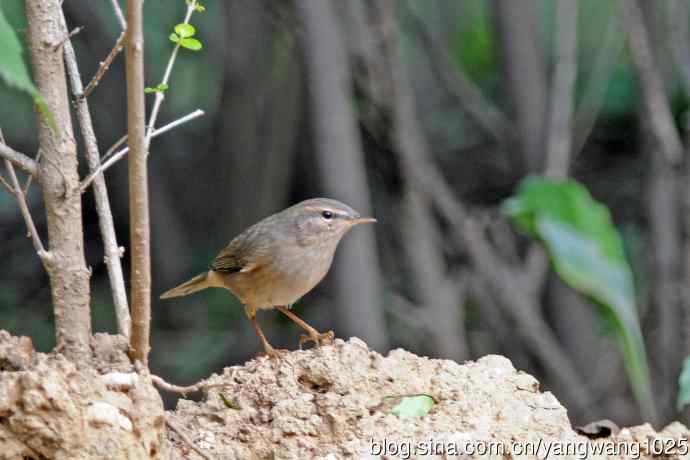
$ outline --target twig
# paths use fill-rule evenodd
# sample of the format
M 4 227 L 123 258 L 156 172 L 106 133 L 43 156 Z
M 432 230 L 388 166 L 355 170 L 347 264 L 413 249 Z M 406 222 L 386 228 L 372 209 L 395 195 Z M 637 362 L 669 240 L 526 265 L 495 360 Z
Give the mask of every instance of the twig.
M 221 385 L 211 385 L 207 384 L 203 381 L 197 383 L 192 385 L 186 386 L 180 386 L 166 382 L 165 380 L 160 377 L 155 375 L 151 375 L 152 383 L 160 389 L 168 392 L 180 394 L 186 396 L 187 394 L 202 391 L 203 389 L 210 388 L 214 386 L 223 386 Z
M 107 161 L 103 162 L 99 167 L 83 180 L 80 186 L 80 192 L 84 192 L 93 181 L 96 176 L 102 173 L 126 155 L 129 151 L 129 147 L 126 147 L 109 157 Z M 178 126 L 201 116 L 204 115 L 204 111 L 198 109 L 187 115 L 167 124 L 162 127 L 155 130 L 151 137 L 154 138 Z M 115 145 L 120 145 L 128 138 L 124 136 Z M 107 153 L 104 158 L 109 156 Z
M 46 270 L 50 255 L 45 249 L 36 228 L 26 201 L 26 198 L 22 190 L 15 172 L 13 163 L 6 158 L 4 162 L 12 183 L 13 193 L 16 199 L 30 236 L 34 247 Z M 0 129 L 0 143 L 4 144 L 4 137 Z M 3 178 L 4 185 L 9 186 Z
M 69 40 L 74 36 L 81 32 L 84 28 L 83 26 L 79 26 L 75 28 L 70 32 L 59 42 L 55 45 L 53 49 L 56 51 L 61 47 Z
M 32 183 L 34 176 L 29 174 L 26 181 L 23 191 L 26 196 Z M 41 156 L 41 151 L 39 150 L 35 158 L 35 162 L 38 164 L 40 162 Z
M 111 0 L 111 3 L 113 7 L 114 11 L 122 30 L 125 31 L 127 27 L 127 23 L 125 17 L 119 4 L 118 0 Z
M 37 175 L 38 166 L 36 161 L 35 161 L 28 156 L 13 149 L 0 140 L 0 157 L 9 161 L 27 173 L 33 176 Z
M 618 0 L 618 6 L 629 41 L 629 48 L 633 62 L 639 74 L 641 87 L 646 110 L 651 128 L 651 132 L 655 142 L 668 162 L 672 165 L 678 164 L 682 158 L 683 148 L 666 96 L 662 80 L 655 63 L 648 33 L 643 21 L 642 13 L 637 2 L 626 0 Z
M 127 134 L 125 134 L 114 143 L 102 157 L 101 159 L 101 163 L 105 162 L 107 159 L 111 157 L 120 146 L 126 142 L 127 138 Z
M 172 431 L 180 437 L 187 445 L 199 455 L 203 458 L 207 460 L 212 460 L 206 453 L 193 443 L 193 441 L 183 432 L 177 427 L 166 417 L 166 426 Z
M 15 193 L 13 189 L 10 185 L 6 180 L 2 174 L 0 174 L 0 183 L 8 192 L 9 193 L 14 196 L 14 192 Z
M 148 147 L 152 138 L 160 108 L 165 97 L 164 92 L 160 91 L 156 92 L 155 99 L 149 120 L 146 135 L 146 146 Z M 181 45 L 180 43 L 177 43 L 174 48 L 168 61 L 164 75 L 164 76 L 160 84 L 164 85 L 168 85 L 172 69 Z M 187 25 L 196 7 L 196 1 L 194 0 L 188 3 L 186 14 L 183 23 Z
M 111 208 L 104 176 L 99 174 L 95 179 L 94 186 L 94 194 L 104 248 L 104 260 L 107 267 L 118 326 L 118 332 L 129 339 L 131 325 L 131 321 L 121 262 L 121 253 L 117 241 Z M 70 40 L 66 40 L 64 47 L 64 58 L 77 110 L 77 115 L 86 149 L 86 158 L 91 171 L 96 170 L 100 163 L 98 145 L 89 110 L 87 98 L 79 96 L 84 94 L 81 78 L 74 49 Z M 61 21 L 66 22 L 63 12 Z
M 551 87 L 549 128 L 547 136 L 546 167 L 546 176 L 560 180 L 568 175 L 571 154 L 572 140 L 572 124 L 574 100 L 574 91 L 577 67 L 577 25 L 578 3 L 567 0 L 559 0 L 557 9 L 556 60 L 554 76 Z
M 106 59 L 100 63 L 100 65 L 97 71 L 86 87 L 83 92 L 76 96 L 79 98 L 87 98 L 99 83 L 103 76 L 109 68 L 114 59 L 120 52 L 123 48 L 126 35 L 126 32 L 123 31 L 117 40 L 114 46 L 106 57 Z

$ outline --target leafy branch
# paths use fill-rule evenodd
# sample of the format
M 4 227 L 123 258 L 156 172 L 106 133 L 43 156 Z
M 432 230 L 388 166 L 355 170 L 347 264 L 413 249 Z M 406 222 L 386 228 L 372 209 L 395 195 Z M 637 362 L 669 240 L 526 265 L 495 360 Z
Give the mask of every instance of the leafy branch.
M 196 30 L 189 22 L 193 13 L 205 11 L 205 7 L 196 0 L 186 0 L 187 8 L 184 21 L 174 27 L 174 32 L 169 36 L 170 40 L 174 42 L 175 46 L 168 61 L 162 81 L 154 87 L 149 87 L 145 88 L 145 93 L 155 93 L 155 99 L 149 120 L 146 132 L 146 142 L 147 148 L 150 143 L 162 102 L 165 98 L 165 93 L 168 88 L 172 69 L 181 46 L 191 50 L 198 50 L 202 48 L 202 42 L 192 37 L 196 34 Z

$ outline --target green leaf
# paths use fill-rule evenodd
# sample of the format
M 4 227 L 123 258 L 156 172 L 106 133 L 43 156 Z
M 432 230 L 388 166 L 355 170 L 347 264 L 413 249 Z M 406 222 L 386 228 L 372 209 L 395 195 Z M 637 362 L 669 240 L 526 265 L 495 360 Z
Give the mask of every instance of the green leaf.
M 146 87 L 143 91 L 147 94 L 153 93 L 164 92 L 170 87 L 167 84 L 161 83 L 154 87 Z
M 37 91 L 32 81 L 22 56 L 22 47 L 19 40 L 16 35 L 14 30 L 0 9 L 0 43 L 3 43 L 0 47 L 0 75 L 6 84 L 34 95 Z
M 186 38 L 194 36 L 196 32 L 195 28 L 191 24 L 185 23 L 182 23 L 175 25 L 174 30 L 177 35 L 182 38 Z
M 638 403 L 644 412 L 645 418 L 653 419 L 655 415 L 646 353 L 636 308 L 634 283 L 631 269 L 626 257 L 621 237 L 612 222 L 608 209 L 593 199 L 587 190 L 576 181 L 554 181 L 539 177 L 528 177 L 521 184 L 516 195 L 505 201 L 502 208 L 504 213 L 511 217 L 519 228 L 544 244 L 556 272 L 569 285 L 592 299 L 602 307 L 602 318 L 612 324 L 621 346 L 627 371 Z
M 181 40 L 180 45 L 185 48 L 193 51 L 197 51 L 203 48 L 202 44 L 199 40 L 192 38 L 185 38 Z
M 196 4 L 195 9 L 198 12 L 204 12 L 206 7 L 200 4 Z
M 220 392 L 219 391 L 219 395 L 223 403 L 226 407 L 231 409 L 238 410 L 240 409 L 240 407 L 234 399 L 230 400 L 224 393 Z
M 679 387 L 677 401 L 677 408 L 680 412 L 686 404 L 690 403 L 690 355 L 683 362 L 682 370 L 679 377 Z
M 431 396 L 424 394 L 418 394 L 420 395 L 400 396 L 391 396 L 384 398 L 384 404 L 391 401 L 398 403 L 388 411 L 385 413 L 395 415 L 402 418 L 409 417 L 414 417 L 419 418 L 425 416 L 435 404 L 434 400 Z
M 173 33 L 172 32 L 169 36 L 169 40 L 175 43 L 179 43 L 180 42 L 180 38 L 177 34 Z
M 55 130 L 56 126 L 55 121 L 45 102 L 34 85 L 22 55 L 23 55 L 22 46 L 13 28 L 4 15 L 2 9 L 0 9 L 0 56 L 0 77 L 7 85 L 29 94 L 33 98 L 34 102 L 37 106 L 39 112 L 47 122 L 51 129 Z

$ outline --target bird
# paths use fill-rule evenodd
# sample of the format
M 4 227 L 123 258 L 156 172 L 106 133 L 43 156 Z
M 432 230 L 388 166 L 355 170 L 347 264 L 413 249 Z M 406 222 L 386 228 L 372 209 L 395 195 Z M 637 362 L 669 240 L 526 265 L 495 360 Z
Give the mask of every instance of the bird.
M 276 308 L 306 331 L 307 335 L 301 335 L 299 341 L 300 347 L 306 342 L 313 342 L 316 346 L 332 343 L 334 336 L 333 330 L 321 334 L 290 310 L 294 304 L 321 282 L 331 267 L 336 249 L 344 235 L 356 225 L 378 222 L 375 218 L 362 216 L 351 207 L 337 200 L 326 198 L 313 198 L 301 202 L 265 218 L 249 227 L 229 242 L 211 262 L 208 270 L 163 293 L 160 299 L 166 299 L 188 295 L 212 287 L 228 289 L 242 303 L 245 312 L 263 346 L 266 356 L 273 358 L 279 354 L 268 341 L 259 324 L 256 316 L 257 310 Z

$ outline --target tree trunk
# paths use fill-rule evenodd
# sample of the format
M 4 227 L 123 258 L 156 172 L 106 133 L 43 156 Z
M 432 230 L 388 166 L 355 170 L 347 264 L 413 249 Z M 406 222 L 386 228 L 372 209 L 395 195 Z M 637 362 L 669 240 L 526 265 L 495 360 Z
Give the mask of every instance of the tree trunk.
M 327 195 L 343 201 L 352 206 L 364 215 L 370 214 L 371 208 L 360 137 L 354 122 L 349 64 L 345 48 L 331 1 L 325 0 L 310 1 L 299 0 L 294 2 L 298 16 L 304 28 L 301 38 L 310 82 L 310 95 L 312 124 L 315 134 L 315 147 L 324 189 Z M 358 335 L 375 349 L 382 350 L 388 348 L 388 343 L 382 307 L 381 278 L 373 229 L 362 228 L 345 238 L 338 252 L 335 274 L 338 301 L 334 313 L 342 336 Z
M 38 117 L 40 163 L 39 174 L 47 216 L 50 256 L 46 265 L 50 281 L 55 320 L 57 347 L 69 358 L 78 362 L 88 358 L 91 333 L 89 271 L 85 263 L 81 200 L 79 189 L 77 153 L 69 109 L 69 103 L 61 43 L 67 34 L 62 22 L 60 0 L 28 0 L 25 5 L 28 24 L 28 35 L 35 82 L 56 125 L 52 128 L 44 115 Z

